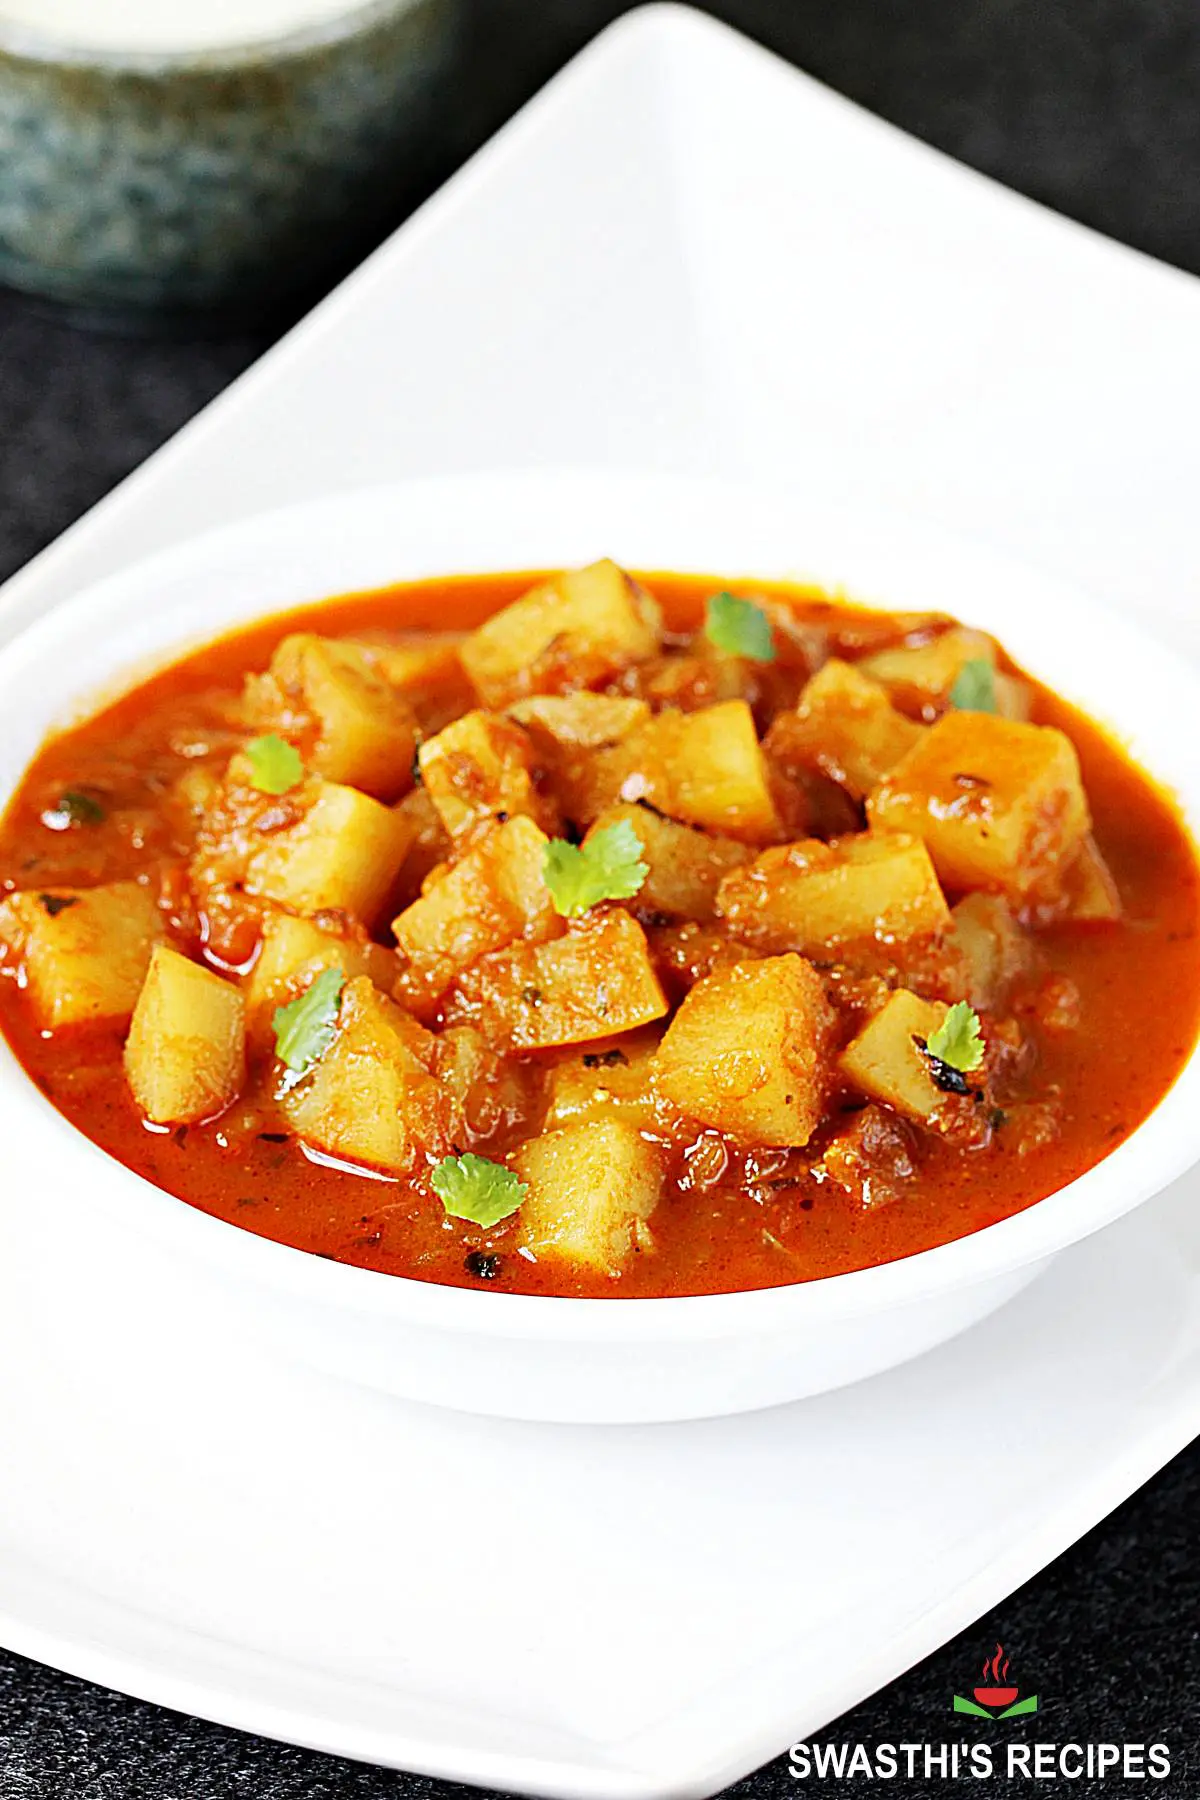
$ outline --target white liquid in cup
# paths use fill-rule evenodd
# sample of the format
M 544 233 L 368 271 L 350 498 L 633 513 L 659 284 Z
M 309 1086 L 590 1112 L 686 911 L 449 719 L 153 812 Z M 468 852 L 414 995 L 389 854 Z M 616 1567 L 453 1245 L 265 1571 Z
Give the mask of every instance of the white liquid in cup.
M 366 0 L 0 0 L 0 26 L 19 27 L 37 39 L 73 49 L 134 53 L 178 53 L 211 51 L 275 39 L 361 10 Z

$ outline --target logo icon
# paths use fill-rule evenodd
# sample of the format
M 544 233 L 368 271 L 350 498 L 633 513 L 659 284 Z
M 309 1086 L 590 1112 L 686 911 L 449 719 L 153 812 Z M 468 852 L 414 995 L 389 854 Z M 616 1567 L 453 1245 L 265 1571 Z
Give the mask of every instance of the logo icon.
M 953 1711 L 990 1719 L 1004 1719 L 1037 1713 L 1039 1705 L 1037 1694 L 1021 1698 L 1018 1686 L 1010 1680 L 1010 1664 L 1002 1645 L 997 1644 L 994 1654 L 983 1662 L 980 1681 L 973 1689 L 973 1699 L 956 1694 L 953 1698 Z

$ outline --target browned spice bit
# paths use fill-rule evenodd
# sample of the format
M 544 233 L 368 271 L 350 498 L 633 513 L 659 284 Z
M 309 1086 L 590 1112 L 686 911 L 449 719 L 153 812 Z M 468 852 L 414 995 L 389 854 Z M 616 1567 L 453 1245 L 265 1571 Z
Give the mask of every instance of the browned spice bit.
M 540 1005 L 542 1000 L 541 990 L 533 986 L 526 986 L 521 989 L 521 998 L 525 1004 L 536 1007 Z
M 273 1144 L 283 1144 L 289 1142 L 289 1134 L 285 1132 L 269 1131 L 262 1131 L 257 1134 L 260 1141 Z
M 915 1033 L 912 1039 L 924 1056 L 934 1083 L 944 1092 L 963 1097 L 971 1097 L 974 1092 L 963 1073 L 929 1051 L 926 1040 Z
M 617 1048 L 613 1048 L 603 1052 L 589 1052 L 584 1054 L 582 1060 L 585 1068 L 592 1069 L 628 1065 L 628 1059 L 624 1052 Z
M 488 1281 L 493 1280 L 499 1275 L 502 1260 L 498 1254 L 470 1251 L 465 1258 L 464 1265 L 468 1273 L 482 1280 Z
M 52 918 L 57 916 L 62 912 L 78 904 L 78 896 L 66 896 L 43 893 L 38 895 L 38 900 L 47 914 Z
M 181 1148 L 185 1145 L 187 1140 L 189 1128 L 186 1123 L 178 1126 L 172 1134 L 174 1142 Z

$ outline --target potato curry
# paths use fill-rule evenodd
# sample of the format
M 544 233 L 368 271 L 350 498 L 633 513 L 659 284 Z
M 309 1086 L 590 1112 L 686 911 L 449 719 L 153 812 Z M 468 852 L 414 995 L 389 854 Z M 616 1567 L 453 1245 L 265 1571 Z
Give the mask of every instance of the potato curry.
M 799 589 L 628 574 L 608 560 L 570 573 L 428 581 L 264 621 L 180 661 L 43 745 L 0 825 L 0 1020 L 29 1076 L 74 1125 L 131 1169 L 203 1211 L 300 1249 L 392 1274 L 534 1294 L 664 1296 L 766 1287 L 839 1273 L 916 1252 L 991 1224 L 1056 1190 L 1106 1154 L 1155 1107 L 1192 1051 L 1200 1018 L 1197 857 L 1174 806 L 1096 725 L 1013 667 L 993 638 L 939 615 L 869 613 Z

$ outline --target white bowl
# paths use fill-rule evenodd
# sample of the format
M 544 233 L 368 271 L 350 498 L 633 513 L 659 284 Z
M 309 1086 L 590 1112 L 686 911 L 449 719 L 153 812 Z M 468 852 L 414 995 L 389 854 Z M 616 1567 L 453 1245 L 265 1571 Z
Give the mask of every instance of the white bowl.
M 0 1119 L 10 1170 L 3 1201 L 81 1191 L 112 1220 L 111 1255 L 119 1258 L 130 1235 L 151 1236 L 177 1256 L 181 1281 L 203 1268 L 217 1308 L 268 1330 L 320 1367 L 399 1394 L 468 1411 L 572 1422 L 671 1420 L 751 1410 L 834 1388 L 914 1357 L 982 1318 L 1030 1282 L 1054 1255 L 1150 1198 L 1200 1158 L 1200 1061 L 1195 1054 L 1165 1100 L 1128 1140 L 1081 1178 L 1022 1213 L 958 1241 L 881 1267 L 769 1291 L 667 1300 L 605 1301 L 516 1296 L 451 1288 L 366 1271 L 295 1251 L 208 1217 L 126 1170 L 66 1124 L 5 1050 L 0 1057 Z M 303 601 L 426 575 L 572 564 L 609 554 L 632 567 L 809 580 L 886 607 L 946 610 L 996 633 L 1021 663 L 1116 730 L 1139 761 L 1177 794 L 1194 831 L 1200 824 L 1200 683 L 1193 672 L 1123 622 L 1061 585 L 981 550 L 904 522 L 809 511 L 801 498 L 698 481 L 597 472 L 449 478 L 363 492 L 270 514 L 176 547 L 60 605 L 0 651 L 0 792 L 10 793 L 45 733 L 152 665 L 238 624 Z

